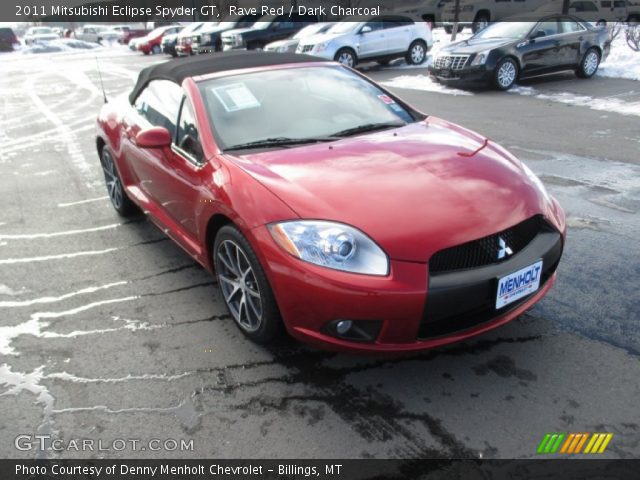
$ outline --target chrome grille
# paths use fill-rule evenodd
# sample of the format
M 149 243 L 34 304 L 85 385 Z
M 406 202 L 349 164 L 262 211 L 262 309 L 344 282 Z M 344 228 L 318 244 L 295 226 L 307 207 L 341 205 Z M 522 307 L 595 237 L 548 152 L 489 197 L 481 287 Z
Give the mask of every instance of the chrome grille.
M 443 55 L 439 56 L 435 59 L 434 66 L 437 69 L 443 69 L 460 70 L 466 65 L 469 55 Z

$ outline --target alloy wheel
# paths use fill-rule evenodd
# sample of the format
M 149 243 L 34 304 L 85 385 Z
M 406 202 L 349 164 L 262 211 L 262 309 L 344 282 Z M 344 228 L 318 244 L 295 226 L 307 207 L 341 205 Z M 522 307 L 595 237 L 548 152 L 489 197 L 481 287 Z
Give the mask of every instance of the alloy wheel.
M 498 81 L 499 85 L 503 88 L 507 88 L 515 81 L 516 73 L 516 69 L 514 64 L 510 61 L 505 61 L 500 67 L 498 71 Z
M 416 64 L 421 64 L 424 60 L 425 54 L 425 50 L 422 44 L 418 43 L 412 48 L 411 53 L 411 58 L 413 63 Z
M 348 52 L 342 52 L 338 58 L 338 62 L 344 65 L 349 67 L 353 67 L 354 63 L 353 55 Z
M 109 197 L 114 207 L 118 210 L 122 209 L 123 195 L 123 190 L 112 156 L 105 147 L 102 153 L 102 162 L 103 170 L 108 191 Z
M 249 332 L 254 332 L 260 328 L 263 318 L 263 304 L 259 286 L 253 269 L 242 247 L 232 240 L 224 240 L 219 245 L 216 252 L 216 272 L 225 301 L 232 315 L 241 328 Z
M 598 54 L 594 51 L 590 51 L 585 58 L 584 63 L 583 69 L 585 74 L 589 76 L 593 75 L 597 69 L 599 61 Z

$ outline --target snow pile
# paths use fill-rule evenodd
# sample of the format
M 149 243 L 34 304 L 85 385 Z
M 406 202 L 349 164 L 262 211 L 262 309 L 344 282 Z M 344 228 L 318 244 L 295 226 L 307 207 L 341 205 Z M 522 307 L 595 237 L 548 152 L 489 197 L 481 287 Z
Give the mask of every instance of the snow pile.
M 640 81 L 640 52 L 633 51 L 628 45 L 626 39 L 625 32 L 623 29 L 612 42 L 610 53 L 605 62 L 600 65 L 597 75 L 600 76 L 615 78 L 622 78 Z
M 97 44 L 75 39 L 62 38 L 55 40 L 41 42 L 27 46 L 21 49 L 21 52 L 27 54 L 53 53 L 60 52 L 72 52 L 80 50 L 96 49 L 101 46 Z
M 517 86 L 507 91 L 510 93 L 534 97 L 541 100 L 550 101 L 569 105 L 585 107 L 595 110 L 609 112 L 613 112 L 625 115 L 629 115 L 640 116 L 640 102 L 630 102 L 611 97 L 599 98 L 583 95 L 578 95 L 566 92 L 556 93 L 541 93 L 537 90 L 531 87 Z

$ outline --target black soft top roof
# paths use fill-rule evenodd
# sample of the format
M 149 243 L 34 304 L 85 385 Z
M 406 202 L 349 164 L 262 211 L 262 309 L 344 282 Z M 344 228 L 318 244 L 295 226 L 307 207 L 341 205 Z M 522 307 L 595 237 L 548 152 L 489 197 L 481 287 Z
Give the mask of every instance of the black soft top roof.
M 158 79 L 169 80 L 180 85 L 185 78 L 213 73 L 246 68 L 252 68 L 293 63 L 326 62 L 326 60 L 321 58 L 302 54 L 250 51 L 231 51 L 207 55 L 200 55 L 182 59 L 176 59 L 147 67 L 140 72 L 135 86 L 129 96 L 129 100 L 132 104 L 140 93 L 150 81 Z

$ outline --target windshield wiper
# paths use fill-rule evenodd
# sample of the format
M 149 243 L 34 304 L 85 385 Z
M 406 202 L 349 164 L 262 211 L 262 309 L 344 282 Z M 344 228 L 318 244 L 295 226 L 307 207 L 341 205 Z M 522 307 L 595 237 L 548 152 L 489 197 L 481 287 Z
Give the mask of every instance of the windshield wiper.
M 256 141 L 233 145 L 225 149 L 225 151 L 241 150 L 245 149 L 264 148 L 280 146 L 297 145 L 333 141 L 338 138 L 330 137 L 293 138 L 287 137 L 274 137 Z
M 402 127 L 406 123 L 390 122 L 385 123 L 375 123 L 365 124 L 355 127 L 347 129 L 335 133 L 331 136 L 338 137 L 344 137 L 361 133 L 392 128 Z

